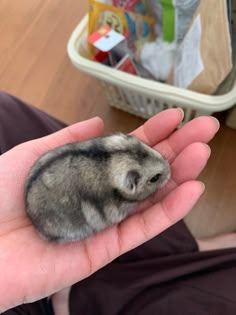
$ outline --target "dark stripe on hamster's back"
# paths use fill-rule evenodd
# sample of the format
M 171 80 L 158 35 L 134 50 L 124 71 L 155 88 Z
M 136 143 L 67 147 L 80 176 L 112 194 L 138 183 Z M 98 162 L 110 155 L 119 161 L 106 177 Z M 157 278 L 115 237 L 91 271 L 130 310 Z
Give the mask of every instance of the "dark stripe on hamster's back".
M 141 164 L 142 164 L 142 160 L 143 161 L 149 156 L 147 152 L 145 150 L 139 149 L 141 150 L 133 150 L 132 153 L 131 152 L 133 158 Z
M 26 186 L 26 194 L 30 189 L 31 187 L 33 182 L 49 167 L 55 162 L 59 161 L 67 157 L 67 156 L 76 157 L 83 156 L 81 157 L 86 157 L 89 159 L 95 160 L 99 162 L 105 161 L 109 159 L 111 157 L 111 153 L 106 150 L 103 146 L 99 145 L 92 145 L 92 146 L 86 149 L 76 149 L 70 148 L 66 151 L 61 153 L 59 153 L 59 155 L 53 157 L 42 165 L 42 166 L 35 171 L 29 179 Z M 37 160 L 36 163 L 37 165 Z
M 135 160 L 142 164 L 142 161 L 149 157 L 149 153 L 148 152 L 140 143 L 136 143 L 135 145 L 131 145 L 127 150 L 122 150 L 116 151 L 121 154 L 123 153 L 124 155 L 125 153 Z
M 108 150 L 104 145 L 100 143 L 95 143 L 86 149 L 74 148 L 75 144 L 74 143 L 68 144 L 68 149 L 58 155 L 53 157 L 42 165 L 41 167 L 36 170 L 28 180 L 26 187 L 26 194 L 30 189 L 33 183 L 44 171 L 46 169 L 52 165 L 56 161 L 60 161 L 68 156 L 75 157 L 82 156 L 100 162 L 109 160 L 113 154 L 128 155 L 137 161 L 141 164 L 144 159 L 148 157 L 148 154 L 144 148 L 140 145 L 131 147 L 126 150 L 116 150 L 116 148 Z

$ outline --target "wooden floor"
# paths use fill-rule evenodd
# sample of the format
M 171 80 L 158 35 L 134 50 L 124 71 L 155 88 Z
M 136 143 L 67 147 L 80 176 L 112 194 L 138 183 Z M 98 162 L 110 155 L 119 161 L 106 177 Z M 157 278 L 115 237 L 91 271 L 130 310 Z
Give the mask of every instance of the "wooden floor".
M 1 0 L 0 11 L 0 89 L 12 93 L 30 103 L 44 110 L 50 114 L 70 124 L 97 115 L 105 120 L 106 132 L 112 132 L 116 131 L 129 132 L 141 124 L 143 120 L 123 112 L 110 108 L 95 80 L 73 68 L 66 53 L 66 47 L 70 34 L 87 10 L 87 0 L 59 0 L 55 1 L 45 0 L 25 0 L 17 1 Z M 236 131 L 222 126 L 221 130 L 211 144 L 212 150 L 212 157 L 206 169 L 200 178 L 206 183 L 207 187 L 205 194 L 189 216 L 187 222 L 195 236 L 208 236 L 220 232 L 236 230 Z

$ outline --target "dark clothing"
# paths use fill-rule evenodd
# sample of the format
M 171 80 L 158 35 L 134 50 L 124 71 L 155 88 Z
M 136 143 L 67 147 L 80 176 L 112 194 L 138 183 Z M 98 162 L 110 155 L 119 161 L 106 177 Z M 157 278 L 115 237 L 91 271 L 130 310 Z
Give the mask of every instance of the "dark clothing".
M 70 310 L 72 315 L 189 315 L 236 315 L 236 248 L 223 250 L 204 252 L 199 252 L 195 241 L 182 220 L 166 231 L 144 244 L 120 257 L 88 278 L 74 285 L 70 295 Z M 0 93 L 0 150 L 2 154 L 16 145 L 26 141 L 44 136 L 63 128 L 65 124 L 7 94 Z M 53 314 L 50 303 L 44 299 L 34 303 L 23 305 L 7 311 L 3 315 L 46 315 Z

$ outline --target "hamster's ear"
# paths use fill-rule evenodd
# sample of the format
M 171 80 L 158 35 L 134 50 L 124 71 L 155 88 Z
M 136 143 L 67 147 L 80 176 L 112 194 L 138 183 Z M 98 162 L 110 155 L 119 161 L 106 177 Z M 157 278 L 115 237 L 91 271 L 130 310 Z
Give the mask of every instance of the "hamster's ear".
M 129 192 L 134 193 L 136 192 L 138 183 L 141 176 L 140 175 L 137 170 L 132 170 L 128 172 L 125 179 L 125 186 L 128 190 Z

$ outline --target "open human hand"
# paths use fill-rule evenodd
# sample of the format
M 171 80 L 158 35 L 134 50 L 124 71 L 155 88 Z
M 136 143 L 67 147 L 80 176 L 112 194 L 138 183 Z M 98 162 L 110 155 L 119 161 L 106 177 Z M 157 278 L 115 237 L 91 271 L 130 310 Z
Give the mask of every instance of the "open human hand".
M 0 267 L 1 271 L 0 290 L 0 312 L 21 304 L 34 301 L 50 295 L 87 277 L 122 254 L 147 241 L 171 226 L 186 215 L 198 200 L 204 190 L 204 186 L 195 180 L 204 167 L 210 155 L 210 149 L 206 144 L 212 139 L 219 127 L 218 121 L 211 117 L 201 117 L 193 120 L 178 130 L 176 128 L 182 120 L 182 112 L 177 109 L 171 109 L 159 113 L 132 133 L 149 145 L 155 148 L 170 161 L 172 177 L 166 186 L 155 195 L 140 204 L 139 211 L 124 221 L 82 241 L 61 244 L 49 243 L 40 238 L 26 214 L 24 204 L 24 185 L 30 168 L 36 159 L 48 150 L 68 142 L 79 141 L 101 135 L 103 131 L 103 123 L 100 119 L 96 118 L 73 125 L 51 135 L 19 145 L 0 156 L 0 252 Z

